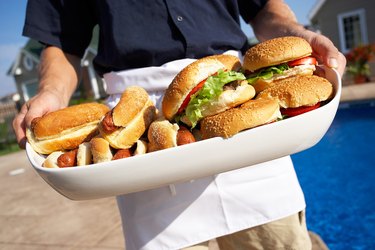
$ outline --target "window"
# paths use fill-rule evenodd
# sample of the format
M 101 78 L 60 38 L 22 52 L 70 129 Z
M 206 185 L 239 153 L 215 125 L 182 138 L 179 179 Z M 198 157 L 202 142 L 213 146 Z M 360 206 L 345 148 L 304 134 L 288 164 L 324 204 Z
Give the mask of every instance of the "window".
M 24 96 L 25 101 L 29 100 L 32 97 L 36 95 L 38 90 L 39 84 L 37 79 L 33 80 L 32 80 L 22 83 L 22 89 Z
M 338 16 L 339 33 L 341 50 L 343 53 L 347 53 L 353 48 L 359 45 L 368 43 L 367 32 L 366 22 L 365 15 L 365 9 L 359 9 L 354 11 L 343 13 Z
M 23 58 L 23 66 L 24 66 L 26 70 L 30 71 L 33 70 L 34 66 L 34 62 L 32 58 L 30 56 L 26 55 Z

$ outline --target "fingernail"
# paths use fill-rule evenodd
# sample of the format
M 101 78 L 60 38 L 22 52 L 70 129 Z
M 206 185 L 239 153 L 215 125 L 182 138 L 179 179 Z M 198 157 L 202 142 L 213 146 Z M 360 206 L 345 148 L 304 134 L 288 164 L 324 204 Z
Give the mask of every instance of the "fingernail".
M 328 66 L 332 68 L 337 68 L 338 67 L 338 63 L 336 59 L 334 58 L 329 58 L 328 62 Z
M 19 142 L 19 146 L 21 149 L 25 149 L 26 148 L 26 144 L 27 140 L 26 138 L 22 138 Z

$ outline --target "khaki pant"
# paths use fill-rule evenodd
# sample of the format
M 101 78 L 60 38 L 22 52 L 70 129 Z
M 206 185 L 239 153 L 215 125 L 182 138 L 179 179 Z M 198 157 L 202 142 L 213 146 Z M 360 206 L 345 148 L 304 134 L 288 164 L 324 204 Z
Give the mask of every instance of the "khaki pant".
M 220 237 L 216 239 L 220 249 L 225 250 L 276 250 L 280 249 L 287 250 L 312 250 L 312 245 L 308 233 L 305 220 L 305 211 L 300 212 L 300 213 L 269 223 Z M 209 250 L 208 242 L 204 242 L 184 249 L 182 250 Z

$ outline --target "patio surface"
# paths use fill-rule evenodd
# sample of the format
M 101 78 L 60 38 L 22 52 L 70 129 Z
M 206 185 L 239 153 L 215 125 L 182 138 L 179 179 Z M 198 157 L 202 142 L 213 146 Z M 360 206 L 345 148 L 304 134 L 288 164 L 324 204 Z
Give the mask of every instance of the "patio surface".
M 15 153 L 0 157 L 0 249 L 5 250 L 104 250 L 124 249 L 124 240 L 122 234 L 121 223 L 115 199 L 109 198 L 86 201 L 72 201 L 62 196 L 52 189 L 31 167 L 24 151 Z M 362 84 L 364 85 L 348 86 L 343 88 L 342 100 L 375 99 L 375 83 Z M 328 249 L 316 234 L 311 233 L 314 249 L 319 250 Z M 210 250 L 218 250 L 216 243 L 213 239 L 210 243 Z
M 0 157 L 0 249 L 6 250 L 109 250 L 124 249 L 124 242 L 119 214 L 115 198 L 108 198 L 85 201 L 72 201 L 59 194 L 48 185 L 31 167 L 24 151 L 15 153 Z M 315 250 L 323 250 L 327 248 L 317 235 L 311 234 Z M 219 250 L 216 243 L 213 239 L 210 243 L 210 250 Z

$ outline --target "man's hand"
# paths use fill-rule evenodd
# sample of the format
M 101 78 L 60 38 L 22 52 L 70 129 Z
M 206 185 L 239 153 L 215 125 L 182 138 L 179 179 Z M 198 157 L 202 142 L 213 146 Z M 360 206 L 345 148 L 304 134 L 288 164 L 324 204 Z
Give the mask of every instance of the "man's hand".
M 41 62 L 39 66 L 40 80 L 40 84 L 38 94 L 25 103 L 13 121 L 13 127 L 18 143 L 21 148 L 25 148 L 26 140 L 26 128 L 30 126 L 31 122 L 34 118 L 42 116 L 47 113 L 63 108 L 67 106 L 70 98 L 76 88 L 80 74 L 80 59 L 76 56 L 67 54 L 57 47 L 49 46 L 44 49 L 41 58 Z
M 337 69 L 337 70 L 342 77 L 345 71 L 346 61 L 345 56 L 340 52 L 338 50 L 334 45 L 331 40 L 324 36 L 310 31 L 307 31 L 300 34 L 300 36 L 306 39 L 310 44 L 313 50 L 313 56 L 317 58 L 318 62 L 329 67 Z
M 25 148 L 26 140 L 26 134 L 25 136 L 26 127 L 30 127 L 32 120 L 37 117 L 40 117 L 47 113 L 63 108 L 67 105 L 64 100 L 61 100 L 61 96 L 58 92 L 48 91 L 39 93 L 23 105 L 20 111 L 16 116 L 13 121 L 13 127 L 18 143 L 21 148 Z
M 313 50 L 313 54 L 317 59 L 319 63 L 338 70 L 341 76 L 344 74 L 346 63 L 345 56 L 341 53 L 338 50 L 334 45 L 331 40 L 324 36 L 306 29 L 302 25 L 298 23 L 296 17 L 287 4 L 286 4 L 281 0 L 269 0 L 262 10 L 258 13 L 256 17 L 250 21 L 256 35 L 259 40 L 262 41 L 282 36 L 298 36 L 307 40 L 310 44 Z

